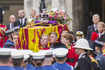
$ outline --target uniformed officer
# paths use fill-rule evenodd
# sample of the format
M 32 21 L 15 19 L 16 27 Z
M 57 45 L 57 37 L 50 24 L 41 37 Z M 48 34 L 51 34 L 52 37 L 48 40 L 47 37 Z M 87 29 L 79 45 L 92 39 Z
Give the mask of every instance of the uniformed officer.
M 13 65 L 15 69 L 16 70 L 24 70 L 23 64 L 24 62 L 23 61 L 24 57 L 23 53 L 22 53 L 18 50 L 13 52 L 12 51 L 12 55 L 11 53 L 12 57 Z
M 32 61 L 35 69 L 38 70 L 44 70 L 44 67 L 42 65 L 45 58 L 45 54 L 41 53 L 37 52 L 39 53 L 33 53 L 32 55 L 33 61 Z
M 24 62 L 23 66 L 25 70 L 32 70 L 33 66 L 33 65 L 28 62 L 30 57 L 30 55 L 24 54 Z
M 95 43 L 95 47 L 96 57 L 95 57 L 99 64 L 101 70 L 104 70 L 105 68 L 105 57 L 102 53 L 102 50 L 101 50 L 103 47 L 103 42 L 102 44 L 99 40 L 99 42 Z
M 53 51 L 51 50 L 42 50 L 39 52 L 45 53 L 45 58 L 43 64 L 43 68 L 46 70 L 56 70 L 52 65 L 54 61 L 53 56 Z
M 32 64 L 32 58 L 31 54 L 34 53 L 30 50 L 22 50 L 20 51 L 24 53 L 24 67 L 26 70 L 30 70 L 34 69 L 34 66 Z
M 76 40 L 78 40 L 82 38 L 84 38 L 84 33 L 81 31 L 77 31 L 76 34 Z
M 11 51 L 9 49 L 5 48 L 0 48 L 0 70 L 16 70 L 12 67 L 11 58 Z
M 91 50 L 92 50 L 89 46 L 89 44 L 87 40 L 82 38 L 82 39 L 77 40 L 76 45 L 73 47 L 77 49 L 75 50 L 76 52 L 79 56 L 79 58 L 75 66 L 75 69 L 78 70 L 91 70 L 91 61 L 89 57 L 88 56 L 86 51 Z
M 45 53 L 45 58 L 43 64 L 43 66 L 48 66 L 52 65 L 53 61 L 54 61 L 53 56 L 53 52 L 50 48 L 49 50 L 42 50 L 39 52 Z
M 68 53 L 68 49 L 64 48 L 58 48 L 54 50 L 53 49 L 53 54 L 55 58 L 56 62 L 56 63 L 53 64 L 53 67 L 57 70 L 73 70 L 73 67 L 67 64 L 66 63 L 67 58 L 66 57 Z

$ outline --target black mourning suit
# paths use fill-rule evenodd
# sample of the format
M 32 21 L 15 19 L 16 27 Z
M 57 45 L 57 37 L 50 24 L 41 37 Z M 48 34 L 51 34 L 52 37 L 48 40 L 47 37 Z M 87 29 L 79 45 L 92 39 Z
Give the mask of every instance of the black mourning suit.
M 10 23 L 7 25 L 7 29 L 10 30 L 10 29 L 15 27 L 18 26 L 18 23 L 14 22 L 16 23 Z
M 3 20 L 3 13 L 2 15 L 3 10 L 4 9 L 0 8 L 0 24 L 2 24 Z
M 25 18 L 21 18 L 19 19 L 15 22 L 19 25 L 18 26 L 22 27 L 26 26 L 27 23 L 27 19 Z

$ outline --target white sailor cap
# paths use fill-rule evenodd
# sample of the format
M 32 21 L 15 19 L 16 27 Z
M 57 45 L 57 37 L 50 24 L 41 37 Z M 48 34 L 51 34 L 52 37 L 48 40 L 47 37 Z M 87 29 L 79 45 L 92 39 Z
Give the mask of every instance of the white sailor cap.
M 0 48 L 0 52 L 2 50 L 10 51 L 12 54 L 13 51 L 17 51 L 17 49 L 13 48 Z
M 53 50 L 47 50 L 46 52 L 46 56 L 50 56 L 53 55 Z
M 53 52 L 53 56 L 56 57 L 62 58 L 63 57 L 67 56 L 68 52 L 68 49 L 64 48 L 56 48 L 58 49 L 54 49 Z
M 26 61 L 30 56 L 26 54 L 24 56 L 24 61 Z
M 25 55 L 31 55 L 33 52 L 30 50 L 18 50 Z
M 49 49 L 50 50 L 42 50 L 44 51 L 41 50 L 40 52 L 44 53 L 46 57 L 48 56 L 52 56 L 53 54 L 53 50 Z
M 0 48 L 0 56 L 6 56 L 10 55 L 11 57 L 11 52 L 9 48 Z
M 77 35 L 83 35 L 85 34 L 81 31 L 77 31 L 76 34 Z
M 20 59 L 24 58 L 24 54 L 18 50 L 13 52 L 12 51 L 11 55 L 13 59 Z
M 29 58 L 32 53 L 32 51 L 30 50 L 19 50 L 19 53 L 20 51 L 23 55 L 24 61 L 25 61 Z
M 14 48 L 8 48 L 6 49 L 10 50 L 11 54 L 16 51 L 18 50 Z
M 45 54 L 43 53 L 37 52 L 39 53 L 34 53 L 32 54 L 32 58 L 35 60 L 40 60 L 45 58 Z

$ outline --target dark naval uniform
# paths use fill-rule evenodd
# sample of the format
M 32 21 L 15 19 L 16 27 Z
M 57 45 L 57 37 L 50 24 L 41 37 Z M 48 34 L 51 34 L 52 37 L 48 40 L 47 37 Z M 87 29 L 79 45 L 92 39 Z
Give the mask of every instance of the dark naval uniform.
M 27 64 L 26 69 L 27 70 L 35 70 L 35 67 L 31 64 Z
M 56 70 L 56 68 L 55 68 L 51 65 L 47 65 L 43 67 L 45 70 Z
M 0 70 L 15 70 L 13 67 L 7 66 L 0 66 Z
M 22 67 L 14 67 L 15 70 L 24 70 L 24 68 Z
M 65 63 L 61 64 L 56 62 L 56 63 L 53 64 L 53 67 L 57 70 L 73 70 L 73 67 Z
M 0 48 L 0 70 L 15 70 L 11 65 L 10 63 L 9 65 L 10 60 L 8 59 L 11 59 L 11 53 L 10 49 L 6 48 Z
M 45 70 L 43 66 L 39 66 L 41 67 L 36 67 L 35 70 Z
M 75 66 L 75 70 L 91 70 L 91 63 L 90 65 L 91 61 L 90 58 L 85 54 L 81 54 L 79 57 L 78 61 Z

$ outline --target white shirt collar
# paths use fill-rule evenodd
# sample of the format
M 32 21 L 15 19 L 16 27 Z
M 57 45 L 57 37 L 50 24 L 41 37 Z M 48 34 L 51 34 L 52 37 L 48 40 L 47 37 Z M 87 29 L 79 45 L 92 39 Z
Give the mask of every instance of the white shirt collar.
M 94 29 L 97 30 L 97 26 L 98 25 L 94 24 Z
M 79 59 L 85 54 L 87 53 L 82 53 L 79 55 Z

